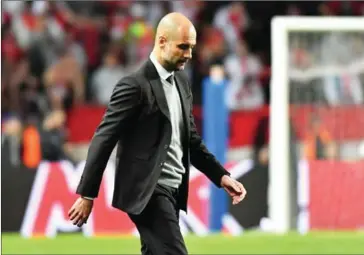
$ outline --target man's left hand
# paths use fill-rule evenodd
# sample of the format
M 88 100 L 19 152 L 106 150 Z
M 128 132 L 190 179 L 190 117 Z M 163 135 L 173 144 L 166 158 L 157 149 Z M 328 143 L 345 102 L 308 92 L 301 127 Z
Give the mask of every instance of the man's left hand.
M 243 185 L 239 182 L 235 180 L 229 176 L 228 175 L 224 175 L 221 180 L 221 185 L 225 190 L 232 198 L 233 200 L 233 204 L 235 205 L 242 201 L 246 195 L 247 193 Z

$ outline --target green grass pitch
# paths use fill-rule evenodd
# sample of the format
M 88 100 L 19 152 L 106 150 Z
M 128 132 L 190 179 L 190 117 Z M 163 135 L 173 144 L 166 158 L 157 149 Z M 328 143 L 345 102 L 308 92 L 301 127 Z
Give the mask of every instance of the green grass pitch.
M 224 235 L 211 235 L 204 237 L 199 237 L 191 235 L 186 236 L 185 238 L 189 254 L 364 254 L 364 232 L 314 232 L 303 236 L 295 233 L 291 233 L 286 235 L 275 235 L 256 232 L 247 232 L 242 235 L 237 237 L 233 237 Z M 15 234 L 2 234 L 2 254 L 140 254 L 139 239 L 134 237 L 118 236 L 99 237 L 89 238 L 84 237 L 79 234 L 60 234 L 55 239 L 38 238 L 24 239 Z

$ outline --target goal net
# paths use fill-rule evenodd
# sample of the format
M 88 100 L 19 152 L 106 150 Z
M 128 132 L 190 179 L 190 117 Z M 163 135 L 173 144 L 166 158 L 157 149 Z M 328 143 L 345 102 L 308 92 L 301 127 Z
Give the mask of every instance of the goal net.
M 278 17 L 272 23 L 273 35 L 272 46 L 273 62 L 272 67 L 270 137 L 270 164 L 269 215 L 277 231 L 283 232 L 296 227 L 302 232 L 313 230 L 356 230 L 364 227 L 364 204 L 361 198 L 364 191 L 364 45 L 364 18 L 340 18 Z

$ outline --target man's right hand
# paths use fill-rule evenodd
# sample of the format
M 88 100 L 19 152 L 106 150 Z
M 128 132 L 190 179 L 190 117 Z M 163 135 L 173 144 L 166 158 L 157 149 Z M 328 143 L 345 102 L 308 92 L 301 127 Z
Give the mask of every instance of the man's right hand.
M 71 208 L 68 213 L 68 215 L 71 221 L 73 221 L 73 224 L 79 226 L 77 227 L 81 227 L 83 224 L 87 223 L 87 220 L 91 212 L 93 205 L 93 200 L 85 199 L 87 198 L 79 197 L 75 202 Z

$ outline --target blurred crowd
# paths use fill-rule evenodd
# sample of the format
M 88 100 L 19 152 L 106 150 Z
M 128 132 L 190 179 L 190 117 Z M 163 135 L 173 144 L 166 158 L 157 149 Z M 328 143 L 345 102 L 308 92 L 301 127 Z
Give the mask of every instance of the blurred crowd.
M 341 31 L 339 32 L 325 32 L 321 33 L 311 32 L 295 32 L 290 34 L 290 72 L 291 102 L 297 103 L 316 104 L 326 104 L 332 106 L 343 105 L 364 104 L 364 32 Z
M 19 116 L 23 120 L 33 117 L 43 118 L 46 113 L 53 110 L 68 110 L 76 104 L 90 103 L 106 105 L 114 85 L 122 77 L 136 69 L 148 56 L 153 46 L 155 28 L 160 18 L 168 12 L 179 11 L 188 16 L 196 26 L 199 34 L 197 51 L 188 71 L 197 92 L 202 77 L 208 74 L 210 64 L 219 62 L 223 65 L 225 56 L 229 74 L 236 72 L 236 62 L 244 61 L 243 67 L 248 72 L 259 73 L 263 67 L 260 59 L 249 51 L 249 46 L 242 34 L 252 25 L 244 4 L 240 2 L 228 3 L 210 3 L 199 1 L 148 2 L 126 1 L 94 1 L 90 2 L 78 1 L 4 1 L 2 31 L 3 74 L 2 79 L 2 99 L 3 113 Z
M 56 160 L 67 156 L 66 135 L 64 128 L 68 111 L 74 106 L 88 104 L 106 105 L 116 82 L 122 77 L 134 71 L 149 55 L 154 43 L 154 32 L 160 18 L 168 12 L 177 11 L 187 15 L 195 25 L 198 33 L 198 42 L 194 56 L 187 69 L 188 74 L 192 80 L 195 104 L 201 103 L 201 81 L 209 72 L 211 65 L 220 65 L 224 67 L 227 76 L 231 81 L 229 91 L 231 99 L 229 107 L 233 110 L 255 109 L 269 103 L 270 61 L 270 21 L 274 15 L 364 15 L 364 7 L 362 3 L 353 1 L 331 2 L 252 2 L 154 1 L 8 1 L 2 2 L 2 37 L 1 46 L 2 56 L 1 99 L 3 132 L 8 135 L 21 137 L 20 141 L 25 151 L 29 146 L 30 153 L 36 153 L 37 147 L 42 158 Z M 38 158 L 31 154 L 29 161 Z M 2 142 L 8 140 L 4 135 Z

